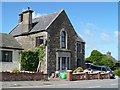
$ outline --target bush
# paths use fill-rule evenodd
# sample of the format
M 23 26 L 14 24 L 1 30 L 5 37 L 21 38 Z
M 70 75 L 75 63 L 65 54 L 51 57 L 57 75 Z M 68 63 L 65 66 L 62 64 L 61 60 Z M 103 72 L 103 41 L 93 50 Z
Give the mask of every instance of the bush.
M 30 71 L 36 71 L 38 64 L 39 61 L 38 52 L 27 50 L 29 51 L 22 51 L 20 56 L 21 60 L 21 70 Z
M 115 69 L 117 70 L 114 70 L 115 75 L 120 77 L 120 69 Z
M 28 71 L 39 71 L 39 66 L 40 68 L 39 61 L 42 61 L 45 55 L 45 47 L 43 44 L 41 45 L 40 46 L 35 48 L 32 50 L 25 50 L 20 53 L 21 66 L 21 70 Z

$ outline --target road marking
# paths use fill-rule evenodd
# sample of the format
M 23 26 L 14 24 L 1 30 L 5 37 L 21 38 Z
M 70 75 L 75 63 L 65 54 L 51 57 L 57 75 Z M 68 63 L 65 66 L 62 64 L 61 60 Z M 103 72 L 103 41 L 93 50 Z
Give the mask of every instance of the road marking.
M 87 87 L 90 88 L 97 88 L 102 86 L 94 86 L 92 87 Z
M 113 86 L 116 85 L 118 84 L 116 84 L 109 84 Z

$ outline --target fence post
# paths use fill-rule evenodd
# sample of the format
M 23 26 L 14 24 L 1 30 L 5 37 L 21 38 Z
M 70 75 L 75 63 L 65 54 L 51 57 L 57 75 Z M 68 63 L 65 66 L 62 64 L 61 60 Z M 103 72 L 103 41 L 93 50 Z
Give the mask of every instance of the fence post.
M 72 70 L 67 70 L 67 79 L 68 81 L 72 81 Z
M 79 73 L 77 76 L 78 81 L 79 80 L 81 79 L 81 75 Z
M 108 79 L 110 79 L 110 72 L 108 72 Z
M 85 72 L 85 80 L 88 80 L 88 72 Z
M 98 72 L 98 79 L 101 79 L 101 74 L 102 73 Z
M 48 81 L 48 74 L 44 74 L 44 81 Z

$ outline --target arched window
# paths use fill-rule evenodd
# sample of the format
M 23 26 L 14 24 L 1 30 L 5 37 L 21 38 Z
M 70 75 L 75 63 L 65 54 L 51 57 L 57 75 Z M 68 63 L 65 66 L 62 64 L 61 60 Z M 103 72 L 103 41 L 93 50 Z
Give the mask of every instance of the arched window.
M 66 48 L 66 35 L 65 31 L 62 31 L 61 36 L 61 48 Z

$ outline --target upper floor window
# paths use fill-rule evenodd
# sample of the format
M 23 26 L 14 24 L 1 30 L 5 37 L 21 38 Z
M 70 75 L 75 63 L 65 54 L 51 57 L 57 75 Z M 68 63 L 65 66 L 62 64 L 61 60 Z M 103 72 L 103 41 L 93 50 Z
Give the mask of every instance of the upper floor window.
M 2 53 L 2 62 L 12 62 L 12 51 L 3 50 L 1 51 Z
M 36 47 L 41 46 L 39 45 L 44 44 L 44 37 L 42 36 L 38 36 L 40 37 L 36 37 Z
M 77 43 L 77 52 L 81 52 L 81 44 L 79 43 Z
M 61 36 L 61 48 L 66 48 L 66 35 L 65 31 L 62 31 Z

